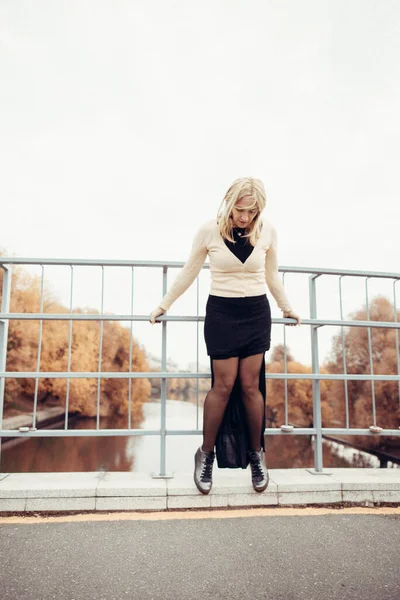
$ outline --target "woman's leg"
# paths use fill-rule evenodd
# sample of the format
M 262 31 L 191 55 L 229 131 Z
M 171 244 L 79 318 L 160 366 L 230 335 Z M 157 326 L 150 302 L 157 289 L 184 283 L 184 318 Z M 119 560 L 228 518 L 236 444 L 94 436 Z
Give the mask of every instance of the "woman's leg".
M 241 360 L 239 368 L 242 391 L 242 396 L 245 409 L 250 440 L 249 460 L 250 464 L 252 479 L 252 483 L 255 491 L 260 492 L 264 491 L 268 485 L 269 479 L 267 467 L 266 468 L 264 453 L 261 448 L 261 436 L 265 425 L 264 420 L 264 398 L 260 391 L 260 371 L 264 358 L 264 354 L 257 354 Z
M 213 386 L 206 396 L 203 413 L 203 444 L 202 448 L 204 452 L 213 452 L 217 435 L 231 392 L 237 376 L 239 360 L 236 356 L 232 358 L 219 360 L 213 359 L 213 363 L 214 381 Z
M 261 451 L 261 433 L 265 425 L 263 421 L 264 419 L 264 399 L 260 391 L 259 386 L 260 371 L 264 354 L 256 354 L 240 360 L 239 369 L 242 392 L 242 396 L 246 414 L 248 428 L 249 430 L 250 446 L 252 450 Z

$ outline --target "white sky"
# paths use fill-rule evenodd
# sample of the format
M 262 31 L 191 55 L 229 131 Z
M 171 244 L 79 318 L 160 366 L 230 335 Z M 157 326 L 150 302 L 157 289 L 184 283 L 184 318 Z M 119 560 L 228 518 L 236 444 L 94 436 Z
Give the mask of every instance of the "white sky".
M 186 261 L 194 233 L 201 222 L 212 218 L 231 180 L 249 175 L 263 179 L 268 193 L 266 215 L 278 228 L 280 265 L 399 272 L 400 56 L 400 4 L 394 0 L 293 0 L 113 1 L 36 1 L 0 0 L 0 156 L 1 230 L 0 247 L 16 256 L 172 260 Z M 195 358 L 194 327 L 171 325 L 168 355 L 184 366 Z M 137 274 L 135 313 L 149 313 L 160 300 L 160 280 L 154 272 L 148 277 Z M 107 310 L 129 312 L 128 289 L 110 275 Z M 292 305 L 308 318 L 307 280 L 288 279 L 287 290 Z M 100 292 L 86 270 L 74 297 L 75 304 L 95 306 Z M 309 362 L 308 330 L 288 331 L 290 345 L 298 359 Z M 158 353 L 160 332 L 144 324 L 135 326 L 136 336 L 151 352 Z M 337 299 L 329 284 L 321 290 L 321 316 L 337 317 Z M 348 312 L 362 306 L 362 283 L 349 288 L 344 308 Z M 194 290 L 190 290 L 171 310 L 172 315 L 194 310 Z M 69 298 L 61 276 L 52 271 L 47 276 L 63 303 Z M 329 348 L 331 331 L 323 334 L 321 358 Z M 371 291 L 387 293 L 391 287 L 371 282 Z M 200 361 L 207 362 L 201 336 Z M 203 306 L 207 293 L 207 284 L 201 295 Z

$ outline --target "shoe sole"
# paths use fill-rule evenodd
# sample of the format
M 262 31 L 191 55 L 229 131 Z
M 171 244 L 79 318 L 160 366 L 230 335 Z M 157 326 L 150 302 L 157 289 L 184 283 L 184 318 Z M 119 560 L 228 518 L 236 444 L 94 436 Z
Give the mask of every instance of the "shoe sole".
M 265 486 L 261 488 L 259 488 L 257 489 L 253 484 L 253 488 L 256 492 L 261 493 L 268 487 L 269 481 L 269 477 L 268 475 L 267 480 Z
M 205 490 L 201 489 L 201 488 L 198 484 L 195 478 L 194 477 L 194 482 L 197 488 L 203 495 L 207 495 L 211 491 L 211 487 L 210 490 Z
M 258 493 L 261 493 L 265 491 L 268 486 L 268 482 L 267 485 L 266 485 L 262 488 L 255 488 L 253 485 L 253 489 Z

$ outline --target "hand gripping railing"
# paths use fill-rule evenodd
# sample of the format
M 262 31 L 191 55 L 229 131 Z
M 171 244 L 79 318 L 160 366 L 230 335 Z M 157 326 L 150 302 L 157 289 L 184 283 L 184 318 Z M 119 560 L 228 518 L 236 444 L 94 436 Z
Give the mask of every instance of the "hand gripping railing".
M 195 430 L 166 429 L 167 380 L 171 378 L 197 379 L 197 410 L 199 406 L 198 379 L 210 378 L 210 373 L 199 373 L 199 323 L 205 320 L 199 313 L 199 280 L 197 280 L 197 308 L 195 316 L 162 316 L 161 372 L 132 372 L 132 323 L 140 321 L 149 321 L 149 315 L 133 315 L 134 273 L 135 268 L 156 268 L 162 270 L 162 294 L 166 293 L 168 269 L 181 268 L 184 263 L 153 261 L 76 260 L 64 259 L 35 259 L 2 257 L 0 265 L 3 272 L 0 325 L 0 437 L 38 437 L 77 436 L 121 436 L 160 435 L 160 470 L 155 476 L 168 477 L 166 466 L 166 435 L 200 435 L 198 409 Z M 400 278 L 399 273 L 389 273 L 294 267 L 283 267 L 279 269 L 285 275 L 291 273 L 309 275 L 310 319 L 303 319 L 302 323 L 311 328 L 312 373 L 287 373 L 286 337 L 285 326 L 292 320 L 281 318 L 273 319 L 273 323 L 284 325 L 284 373 L 267 373 L 267 379 L 283 379 L 285 383 L 284 392 L 285 423 L 276 428 L 265 428 L 266 435 L 312 435 L 314 439 L 314 464 L 316 473 L 322 472 L 322 439 L 324 434 L 349 435 L 377 435 L 400 436 L 400 429 L 382 429 L 376 419 L 375 381 L 397 381 L 400 396 L 400 379 L 399 324 L 397 316 L 396 286 Z M 12 320 L 39 320 L 39 336 L 36 371 L 6 371 L 8 323 Z M 3 430 L 4 391 L 6 378 L 33 378 L 35 382 L 32 427 L 22 430 Z M 167 372 L 167 322 L 197 322 L 196 342 L 197 346 L 197 373 Z M 131 428 L 131 405 L 132 381 L 136 378 L 161 379 L 161 411 L 160 428 L 155 431 Z M 67 378 L 65 421 L 63 430 L 36 430 L 38 383 L 40 378 Z M 70 381 L 78 378 L 97 378 L 97 398 L 96 429 L 68 430 L 69 389 Z M 129 380 L 128 428 L 120 429 L 100 429 L 100 391 L 101 379 L 122 378 Z M 100 323 L 100 347 L 97 372 L 71 372 L 71 357 L 72 325 L 73 321 L 96 321 Z M 41 267 L 40 313 L 10 313 L 12 265 L 33 265 Z M 130 321 L 129 372 L 106 372 L 101 369 L 101 353 L 104 321 Z M 48 320 L 69 321 L 69 327 L 67 372 L 45 372 L 40 370 L 41 347 L 43 322 Z M 101 314 L 72 313 L 72 296 L 74 281 L 74 270 L 76 266 L 93 266 L 101 268 Z M 43 312 L 43 287 L 45 267 L 51 265 L 70 266 L 70 304 L 68 313 L 52 314 Z M 130 314 L 104 314 L 104 267 L 125 267 L 131 271 L 131 285 Z M 313 409 L 313 427 L 294 427 L 288 421 L 288 383 L 290 379 L 312 381 Z M 342 380 L 345 387 L 345 428 L 322 427 L 320 380 Z M 397 375 L 377 375 L 373 373 L 371 328 L 395 328 L 395 342 L 397 366 Z M 349 415 L 348 381 L 371 381 L 373 422 L 367 429 L 350 428 Z M 343 373 L 321 373 L 319 368 L 318 333 L 320 327 L 341 327 L 343 361 Z M 370 374 L 351 374 L 347 372 L 344 332 L 344 327 L 356 327 L 367 328 Z M 394 321 L 370 321 L 368 290 L 368 281 L 372 278 L 393 280 Z M 342 281 L 344 277 L 365 278 L 367 321 L 345 320 L 343 316 L 342 293 Z M 339 282 L 340 320 L 317 319 L 317 279 L 322 276 L 337 276 Z

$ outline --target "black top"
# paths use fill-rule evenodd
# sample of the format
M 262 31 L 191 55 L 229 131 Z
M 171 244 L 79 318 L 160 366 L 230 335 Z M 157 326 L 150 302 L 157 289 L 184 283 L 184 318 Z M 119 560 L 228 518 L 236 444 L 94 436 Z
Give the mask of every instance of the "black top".
M 247 259 L 251 254 L 254 248 L 251 244 L 248 237 L 242 237 L 245 233 L 245 228 L 233 228 L 233 237 L 236 243 L 233 243 L 228 240 L 224 240 L 226 245 L 233 254 L 243 263 L 245 263 Z

